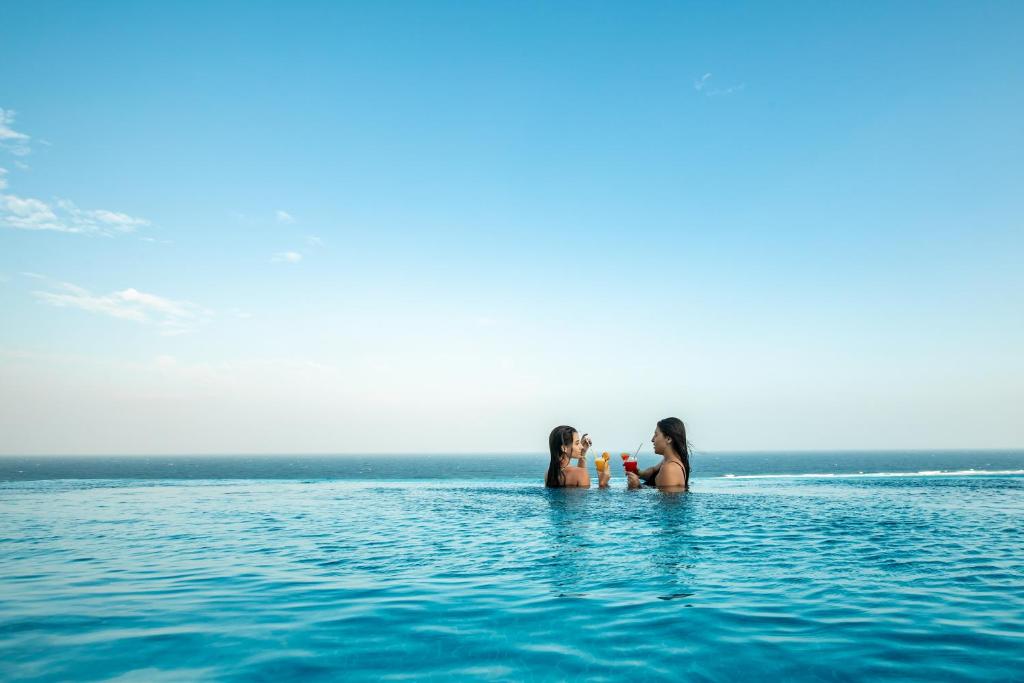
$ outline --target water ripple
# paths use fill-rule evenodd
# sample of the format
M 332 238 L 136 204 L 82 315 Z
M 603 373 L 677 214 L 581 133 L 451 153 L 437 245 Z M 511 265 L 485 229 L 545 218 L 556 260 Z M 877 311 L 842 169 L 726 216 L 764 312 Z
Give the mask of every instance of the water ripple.
M 35 680 L 82 678 L 123 680 L 446 679 L 454 677 L 505 680 L 593 679 L 716 680 L 751 677 L 803 680 L 1013 680 L 1024 670 L 1024 555 L 1017 537 L 1024 511 L 1024 479 L 967 477 L 703 480 L 689 494 L 667 495 L 654 491 L 551 491 L 518 482 L 193 481 L 189 482 L 9 482 L 0 486 L 0 678 Z

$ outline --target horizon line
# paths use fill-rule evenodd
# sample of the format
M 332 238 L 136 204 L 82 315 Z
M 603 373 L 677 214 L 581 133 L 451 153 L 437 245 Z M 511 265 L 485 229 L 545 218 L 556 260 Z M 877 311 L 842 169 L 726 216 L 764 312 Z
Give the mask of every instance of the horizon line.
M 543 451 L 515 451 L 461 452 L 439 451 L 371 452 L 348 451 L 298 452 L 294 453 L 280 452 L 195 452 L 191 453 L 173 452 L 139 453 L 0 453 L 0 458 L 106 457 L 122 458 L 145 457 L 352 457 L 360 456 L 371 457 L 446 456 L 466 457 L 483 456 L 525 456 L 548 455 Z M 906 453 L 934 453 L 1019 451 L 1024 452 L 1024 446 L 1011 447 L 909 448 L 873 448 L 767 449 L 762 450 L 732 449 L 691 451 L 691 455 L 728 455 L 801 454 Z

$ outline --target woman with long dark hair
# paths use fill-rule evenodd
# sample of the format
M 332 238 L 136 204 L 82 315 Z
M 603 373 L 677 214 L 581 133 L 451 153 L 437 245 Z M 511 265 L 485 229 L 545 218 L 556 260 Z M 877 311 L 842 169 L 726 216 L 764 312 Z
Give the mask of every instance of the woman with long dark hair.
M 549 436 L 550 462 L 545 478 L 545 486 L 550 488 L 569 487 L 577 487 L 590 488 L 591 482 L 586 467 L 586 453 L 591 444 L 586 434 L 581 440 L 580 434 L 571 426 L 562 425 L 553 429 Z M 605 468 L 599 475 L 599 485 L 602 489 L 607 486 L 610 476 L 609 468 Z M 572 460 L 578 461 L 576 466 L 570 466 Z
M 626 472 L 628 488 L 639 488 L 643 485 L 653 486 L 663 490 L 687 490 L 691 470 L 689 457 L 690 451 L 684 423 L 678 418 L 671 417 L 658 421 L 652 440 L 655 453 L 662 456 L 662 463 L 637 473 Z

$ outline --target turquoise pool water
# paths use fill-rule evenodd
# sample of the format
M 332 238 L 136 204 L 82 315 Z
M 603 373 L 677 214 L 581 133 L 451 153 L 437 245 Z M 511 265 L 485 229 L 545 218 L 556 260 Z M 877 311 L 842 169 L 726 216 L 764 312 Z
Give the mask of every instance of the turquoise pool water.
M 457 480 L 372 477 L 286 479 L 26 478 L 24 458 L 0 471 L 0 587 L 0 678 L 7 680 L 283 680 L 305 679 L 694 680 L 1022 680 L 1024 668 L 1024 482 L 1017 453 L 990 470 L 931 472 L 819 472 L 823 464 L 804 460 L 804 476 L 720 472 L 695 479 L 690 494 L 622 490 L 548 491 L 526 476 L 538 468 L 532 459 L 511 471 L 507 457 Z

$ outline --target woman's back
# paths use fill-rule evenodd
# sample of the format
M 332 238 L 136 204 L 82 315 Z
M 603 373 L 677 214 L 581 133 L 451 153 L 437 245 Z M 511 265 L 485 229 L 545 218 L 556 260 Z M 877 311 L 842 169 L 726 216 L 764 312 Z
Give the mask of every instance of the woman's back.
M 569 466 L 562 470 L 564 477 L 564 487 L 589 487 L 591 484 L 589 474 L 585 468 Z

